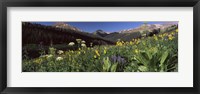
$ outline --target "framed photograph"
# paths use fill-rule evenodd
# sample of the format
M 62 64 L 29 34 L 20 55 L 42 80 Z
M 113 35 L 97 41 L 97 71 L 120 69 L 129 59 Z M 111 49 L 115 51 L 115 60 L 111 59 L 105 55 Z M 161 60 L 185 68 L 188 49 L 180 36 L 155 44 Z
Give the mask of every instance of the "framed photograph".
M 7 0 L 0 3 L 1 8 L 0 15 L 1 19 L 0 28 L 1 28 L 0 49 L 1 54 L 0 61 L 0 89 L 2 94 L 21 93 L 74 93 L 78 94 L 85 93 L 118 93 L 137 94 L 199 94 L 199 37 L 199 13 L 200 5 L 199 0 L 117 0 L 113 1 L 103 0 L 99 1 L 89 0 L 36 0 L 32 1 L 18 0 Z

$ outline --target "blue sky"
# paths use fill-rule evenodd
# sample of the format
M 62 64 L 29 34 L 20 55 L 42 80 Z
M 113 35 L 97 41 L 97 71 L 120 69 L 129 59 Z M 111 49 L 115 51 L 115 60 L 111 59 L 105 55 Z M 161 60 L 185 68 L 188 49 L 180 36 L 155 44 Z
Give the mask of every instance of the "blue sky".
M 120 31 L 126 29 L 135 28 L 143 24 L 145 22 L 63 22 L 65 23 L 78 28 L 86 32 L 94 32 L 99 29 L 100 29 L 106 32 L 113 32 Z M 38 23 L 44 25 L 52 25 L 56 23 L 57 22 L 35 22 L 33 23 Z M 161 24 L 168 23 L 170 22 L 147 22 L 147 24 Z

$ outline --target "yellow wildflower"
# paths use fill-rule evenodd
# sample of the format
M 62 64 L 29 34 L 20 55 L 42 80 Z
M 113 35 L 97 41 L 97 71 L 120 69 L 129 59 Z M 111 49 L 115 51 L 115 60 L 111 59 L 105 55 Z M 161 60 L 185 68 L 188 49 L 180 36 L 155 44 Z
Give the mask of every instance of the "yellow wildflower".
M 137 39 L 136 44 L 139 44 L 141 42 L 138 40 Z
M 94 56 L 95 60 L 97 57 L 95 54 Z
M 118 46 L 122 46 L 123 45 L 122 42 L 119 41 L 115 44 Z
M 131 45 L 134 43 L 131 41 L 128 43 Z
M 35 63 L 40 64 L 42 63 L 42 59 L 41 58 L 37 58 L 39 59 L 34 60 Z
M 136 54 L 140 52 L 138 51 L 140 50 L 136 49 L 134 51 Z
M 159 38 L 162 38 L 164 36 L 161 34 L 157 36 L 161 37 Z
M 178 32 L 178 29 L 176 29 L 176 32 Z
M 163 36 L 166 36 L 168 34 L 164 33 Z
M 107 49 L 104 49 L 104 53 L 105 55 L 107 51 L 105 50 Z
M 173 37 L 169 37 L 169 40 L 173 40 Z
M 134 39 L 134 42 L 138 41 L 136 40 L 138 39 Z
M 99 56 L 100 56 L 99 52 L 97 51 L 99 50 L 95 50 L 96 55 Z
M 169 35 L 168 38 L 169 40 L 173 40 L 174 37 L 171 35 Z
M 157 36 L 154 36 L 154 39 L 157 40 L 158 40 Z
M 129 42 L 125 42 L 126 45 L 129 45 Z

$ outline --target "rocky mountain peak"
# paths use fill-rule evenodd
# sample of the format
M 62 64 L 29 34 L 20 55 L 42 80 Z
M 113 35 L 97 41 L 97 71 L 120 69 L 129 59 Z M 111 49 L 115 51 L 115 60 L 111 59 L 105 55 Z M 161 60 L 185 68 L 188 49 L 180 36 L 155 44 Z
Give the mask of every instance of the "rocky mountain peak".
M 63 22 L 58 22 L 53 25 L 53 26 L 57 28 L 69 29 L 72 30 L 77 31 L 81 31 L 81 30 L 75 27 L 70 25 Z

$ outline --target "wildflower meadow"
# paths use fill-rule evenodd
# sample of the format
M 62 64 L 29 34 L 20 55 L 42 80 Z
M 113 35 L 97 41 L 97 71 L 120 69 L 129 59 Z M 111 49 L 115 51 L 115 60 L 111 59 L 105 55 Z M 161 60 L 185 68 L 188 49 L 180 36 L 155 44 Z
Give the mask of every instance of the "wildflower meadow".
M 64 46 L 69 47 L 76 47 L 76 49 L 72 49 L 66 50 L 56 48 L 53 46 L 48 46 L 48 51 L 44 52 L 44 50 L 40 50 L 41 53 L 39 57 L 34 58 L 30 58 L 24 54 L 22 62 L 22 71 L 25 72 L 177 72 L 178 70 L 178 28 L 169 32 L 165 32 L 159 33 L 149 37 L 134 38 L 129 41 L 125 41 L 118 39 L 114 45 L 96 45 L 92 42 L 87 42 L 86 40 L 79 38 L 74 41 L 66 42 Z

